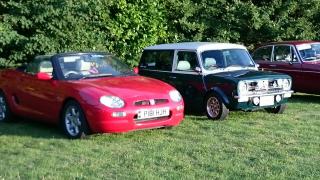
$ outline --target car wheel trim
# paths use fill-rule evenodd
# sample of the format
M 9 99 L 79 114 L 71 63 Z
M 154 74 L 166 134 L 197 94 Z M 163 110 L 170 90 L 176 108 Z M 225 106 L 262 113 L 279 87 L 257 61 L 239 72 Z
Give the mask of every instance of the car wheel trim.
M 80 111 L 77 107 L 73 106 L 71 106 L 67 108 L 65 115 L 65 126 L 68 133 L 72 136 L 77 136 L 79 134 L 81 126 L 80 115 Z
M 3 121 L 6 117 L 6 111 L 7 107 L 6 109 L 6 103 L 3 96 L 0 96 L 0 121 Z
M 219 100 L 215 97 L 210 97 L 207 101 L 207 111 L 210 116 L 214 118 L 218 116 L 220 112 L 220 105 Z

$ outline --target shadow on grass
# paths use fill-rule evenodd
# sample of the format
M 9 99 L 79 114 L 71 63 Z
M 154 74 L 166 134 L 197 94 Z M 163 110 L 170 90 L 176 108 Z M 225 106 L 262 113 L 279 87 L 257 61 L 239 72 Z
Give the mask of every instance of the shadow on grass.
M 21 136 L 39 138 L 47 138 L 64 139 L 66 138 L 63 134 L 62 132 L 57 125 L 49 124 L 41 122 L 34 121 L 32 120 L 22 120 L 18 118 L 15 119 L 18 119 L 12 122 L 4 123 L 0 123 L 0 137 L 1 135 L 12 136 Z
M 307 94 L 299 93 L 295 93 L 289 100 L 289 102 L 293 102 L 306 103 L 320 103 L 320 95 Z

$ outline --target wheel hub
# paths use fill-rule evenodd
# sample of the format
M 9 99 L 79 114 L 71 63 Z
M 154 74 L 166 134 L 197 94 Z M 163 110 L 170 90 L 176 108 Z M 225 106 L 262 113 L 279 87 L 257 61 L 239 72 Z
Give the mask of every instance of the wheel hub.
M 79 111 L 77 107 L 70 107 L 66 110 L 65 119 L 66 129 L 71 136 L 75 136 L 79 134 L 81 124 L 80 119 L 80 115 Z
M 220 112 L 220 105 L 219 100 L 215 97 L 210 97 L 207 102 L 207 111 L 210 116 L 213 117 L 213 118 L 218 116 Z

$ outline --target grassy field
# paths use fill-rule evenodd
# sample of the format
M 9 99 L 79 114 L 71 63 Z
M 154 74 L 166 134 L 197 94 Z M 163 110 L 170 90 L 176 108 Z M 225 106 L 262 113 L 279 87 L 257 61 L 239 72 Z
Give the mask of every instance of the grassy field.
M 0 179 L 241 179 L 320 179 L 320 96 L 298 94 L 293 97 L 285 114 L 279 115 L 268 114 L 264 111 L 248 112 L 231 112 L 227 120 L 220 122 L 209 121 L 205 116 L 187 116 L 180 126 L 170 130 L 164 129 L 138 131 L 125 134 L 103 135 L 93 135 L 81 140 L 67 140 L 57 128 L 39 123 L 21 121 L 14 123 L 0 123 Z

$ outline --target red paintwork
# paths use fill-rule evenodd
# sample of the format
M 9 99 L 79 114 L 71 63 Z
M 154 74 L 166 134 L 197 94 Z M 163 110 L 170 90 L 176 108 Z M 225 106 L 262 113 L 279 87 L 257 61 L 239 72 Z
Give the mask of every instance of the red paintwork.
M 50 80 L 52 77 L 48 75 L 49 74 L 42 72 L 40 72 L 36 74 L 36 77 L 40 80 Z
M 135 74 L 139 74 L 139 68 L 138 67 L 134 67 L 133 70 Z
M 316 94 L 320 94 L 320 84 L 316 82 L 318 82 L 320 78 L 320 61 L 309 62 L 303 61 L 302 61 L 300 57 L 298 55 L 298 61 L 299 62 L 290 64 L 291 63 L 277 62 L 273 61 L 273 62 L 261 60 L 254 60 L 260 65 L 259 69 L 274 71 L 284 73 L 289 75 L 292 77 L 293 83 L 292 89 L 295 91 L 299 92 Z M 282 45 L 280 44 L 288 45 L 292 45 L 294 46 L 307 43 L 311 43 L 320 42 L 318 41 L 312 41 L 306 40 L 304 41 L 287 41 L 268 43 L 261 46 L 259 48 L 264 46 L 273 45 Z
M 22 116 L 47 122 L 58 123 L 64 102 L 70 98 L 76 100 L 81 106 L 85 113 L 85 115 L 91 130 L 96 133 L 103 133 L 107 132 L 111 133 L 124 132 L 141 129 L 150 128 L 154 128 L 166 126 L 176 126 L 184 119 L 184 110 L 177 110 L 178 106 L 184 106 L 183 101 L 178 102 L 173 102 L 169 96 L 169 91 L 175 89 L 167 84 L 158 80 L 140 76 L 108 77 L 92 79 L 72 80 L 42 80 L 41 75 L 33 75 L 13 70 L 5 70 L 0 72 L 0 88 L 7 97 L 10 108 L 13 113 Z M 140 122 L 135 122 L 133 118 L 137 110 L 142 109 L 151 109 L 159 107 L 170 107 L 171 117 L 159 120 Z M 115 95 L 121 98 L 125 101 L 125 107 L 117 109 L 111 109 L 101 104 L 99 100 L 102 95 Z M 147 106 L 135 106 L 134 102 L 138 100 L 157 99 L 160 98 L 168 99 L 170 101 L 164 104 Z M 122 111 L 126 112 L 127 116 L 123 118 L 117 118 L 111 117 L 111 112 L 120 112 Z M 19 100 L 18 104 L 15 99 Z

